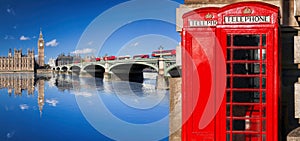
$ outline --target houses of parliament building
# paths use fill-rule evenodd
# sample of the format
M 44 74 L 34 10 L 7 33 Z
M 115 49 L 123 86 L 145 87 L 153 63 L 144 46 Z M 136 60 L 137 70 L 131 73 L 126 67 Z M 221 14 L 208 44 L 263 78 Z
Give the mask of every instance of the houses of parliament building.
M 33 72 L 35 69 L 35 67 L 44 67 L 44 41 L 42 32 L 40 30 L 40 33 L 38 41 L 38 57 L 36 61 L 35 60 L 35 55 L 33 50 L 28 49 L 27 51 L 27 55 L 23 55 L 22 50 L 21 48 L 20 50 L 14 49 L 14 53 L 13 55 L 11 49 L 9 49 L 8 56 L 6 57 L 0 57 L 0 72 Z

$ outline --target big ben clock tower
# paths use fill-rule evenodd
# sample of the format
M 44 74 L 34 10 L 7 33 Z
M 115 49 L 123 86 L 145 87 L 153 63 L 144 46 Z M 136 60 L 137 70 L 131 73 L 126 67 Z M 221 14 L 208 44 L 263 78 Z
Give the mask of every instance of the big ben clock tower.
M 39 67 L 44 67 L 44 41 L 41 29 L 40 32 L 40 33 L 38 41 L 38 61 L 37 62 Z

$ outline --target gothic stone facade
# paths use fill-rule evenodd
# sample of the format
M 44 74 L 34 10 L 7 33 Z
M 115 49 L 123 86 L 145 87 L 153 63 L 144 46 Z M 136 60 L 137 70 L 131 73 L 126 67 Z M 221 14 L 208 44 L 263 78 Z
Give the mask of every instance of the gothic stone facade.
M 35 63 L 34 58 L 34 51 L 28 49 L 27 54 L 28 55 L 23 55 L 22 53 L 22 49 L 19 50 L 15 49 L 14 50 L 14 56 L 12 56 L 11 50 L 9 51 L 8 56 L 9 57 L 0 57 L 0 72 L 19 72 L 24 71 L 33 72 L 34 70 Z

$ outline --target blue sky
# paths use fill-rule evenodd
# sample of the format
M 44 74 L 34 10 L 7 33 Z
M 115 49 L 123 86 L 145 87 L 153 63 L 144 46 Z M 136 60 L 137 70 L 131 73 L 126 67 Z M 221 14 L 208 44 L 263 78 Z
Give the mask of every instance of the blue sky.
M 69 54 L 78 53 L 89 55 L 103 56 L 104 54 L 113 55 L 129 55 L 146 53 L 150 53 L 161 45 L 166 49 L 175 48 L 176 44 L 180 41 L 180 37 L 175 28 L 175 7 L 184 2 L 181 0 L 171 1 L 174 4 L 169 5 L 170 1 L 167 0 L 134 0 L 130 1 L 118 0 L 30 0 L 0 0 L 0 56 L 7 56 L 9 48 L 22 48 L 24 54 L 26 54 L 27 48 L 34 49 L 37 54 L 37 43 L 40 27 L 42 29 L 45 41 L 49 45 L 45 47 L 46 63 L 50 57 L 55 58 L 61 53 Z M 137 6 L 132 10 L 127 10 L 131 6 Z M 131 19 L 131 17 L 144 17 L 146 18 Z M 151 13 L 162 17 L 153 16 L 151 19 Z M 121 26 L 117 26 L 119 22 L 123 22 Z M 160 17 L 170 18 L 165 20 Z

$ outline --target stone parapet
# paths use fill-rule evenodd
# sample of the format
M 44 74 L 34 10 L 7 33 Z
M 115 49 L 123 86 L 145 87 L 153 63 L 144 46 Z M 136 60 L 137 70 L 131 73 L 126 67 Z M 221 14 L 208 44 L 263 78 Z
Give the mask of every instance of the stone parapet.
M 300 127 L 298 128 L 297 128 L 288 134 L 287 139 L 287 141 L 300 141 Z
M 170 135 L 169 137 L 169 141 L 181 141 L 181 134 L 182 116 L 182 100 L 181 94 L 182 96 L 181 89 L 181 78 L 171 78 L 169 79 L 170 83 L 170 114 L 169 119 L 170 122 L 169 127 L 169 131 Z

